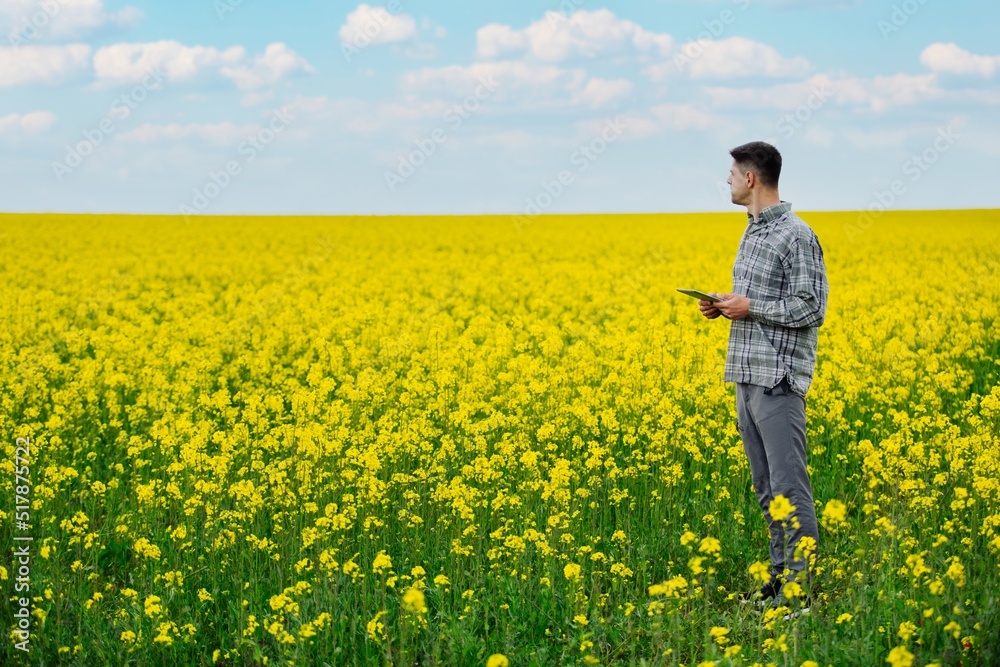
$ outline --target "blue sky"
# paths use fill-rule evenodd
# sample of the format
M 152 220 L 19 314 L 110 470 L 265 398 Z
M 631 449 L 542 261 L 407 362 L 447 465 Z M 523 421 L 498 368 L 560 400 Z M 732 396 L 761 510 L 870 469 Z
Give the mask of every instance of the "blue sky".
M 731 147 L 755 139 L 773 141 L 785 157 L 780 195 L 801 210 L 1000 207 L 1000 190 L 992 180 L 1000 150 L 1000 48 L 996 39 L 1000 5 L 994 1 L 740 0 L 652 0 L 612 4 L 589 0 L 444 2 L 405 0 L 365 3 L 184 0 L 167 3 L 84 0 L 0 0 L 0 89 L 1 211 L 352 214 L 733 211 L 725 184 Z

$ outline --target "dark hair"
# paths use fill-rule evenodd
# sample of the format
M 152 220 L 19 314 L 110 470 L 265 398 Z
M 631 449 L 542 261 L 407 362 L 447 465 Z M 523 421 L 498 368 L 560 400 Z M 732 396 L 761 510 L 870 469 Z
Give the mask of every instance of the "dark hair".
M 767 143 L 759 141 L 754 141 L 737 147 L 731 150 L 730 154 L 743 172 L 751 171 L 755 173 L 759 182 L 764 186 L 773 188 L 777 187 L 782 165 L 782 159 L 778 150 L 773 146 Z

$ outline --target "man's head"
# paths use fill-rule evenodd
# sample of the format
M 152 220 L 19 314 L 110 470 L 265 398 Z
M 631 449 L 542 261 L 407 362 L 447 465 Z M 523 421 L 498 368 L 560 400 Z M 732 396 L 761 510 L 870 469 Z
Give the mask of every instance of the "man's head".
M 765 142 L 755 141 L 736 147 L 730 151 L 733 161 L 728 182 L 731 187 L 731 196 L 733 204 L 746 205 L 753 201 L 754 191 L 777 191 L 782 162 L 781 155 L 775 147 Z

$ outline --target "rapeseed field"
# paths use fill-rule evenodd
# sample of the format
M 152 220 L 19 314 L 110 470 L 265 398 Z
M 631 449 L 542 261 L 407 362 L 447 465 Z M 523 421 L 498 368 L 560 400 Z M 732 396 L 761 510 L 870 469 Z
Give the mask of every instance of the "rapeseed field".
M 0 218 L 0 428 L 7 446 L 0 464 L 4 664 L 133 665 L 691 665 L 810 667 L 852 665 L 1000 665 L 1000 211 L 802 213 L 823 244 L 831 292 L 807 404 L 809 464 L 821 527 L 811 613 L 795 618 L 738 604 L 766 567 L 768 533 L 754 496 L 736 422 L 734 385 L 722 382 L 729 321 L 704 319 L 678 286 L 728 292 L 745 214 L 394 218 L 200 218 L 10 215 Z M 29 486 L 16 481 L 15 438 L 30 438 Z M 20 598 L 30 598 L 30 651 L 18 647 Z M 16 592 L 21 563 L 14 553 L 29 544 L 29 592 Z M 31 503 L 27 527 L 16 521 L 21 490 Z

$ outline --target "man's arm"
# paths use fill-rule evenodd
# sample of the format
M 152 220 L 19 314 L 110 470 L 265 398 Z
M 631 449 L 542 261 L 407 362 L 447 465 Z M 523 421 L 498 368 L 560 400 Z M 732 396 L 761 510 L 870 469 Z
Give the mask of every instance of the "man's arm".
M 822 248 L 815 237 L 807 242 L 795 240 L 784 267 L 789 283 L 791 295 L 779 300 L 750 299 L 748 316 L 761 322 L 786 327 L 818 327 L 824 322 L 829 291 Z

